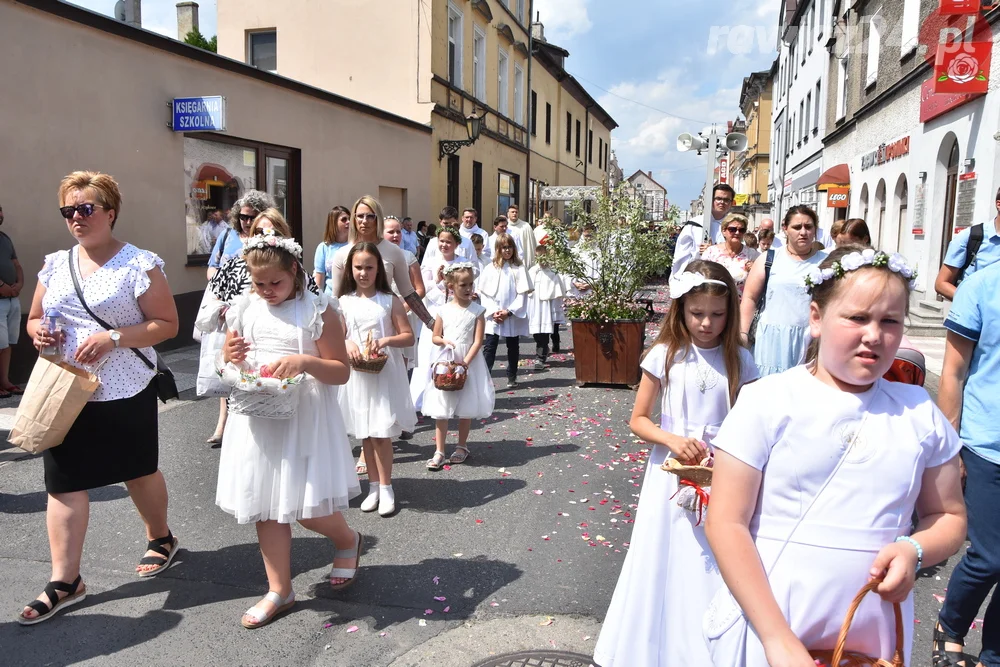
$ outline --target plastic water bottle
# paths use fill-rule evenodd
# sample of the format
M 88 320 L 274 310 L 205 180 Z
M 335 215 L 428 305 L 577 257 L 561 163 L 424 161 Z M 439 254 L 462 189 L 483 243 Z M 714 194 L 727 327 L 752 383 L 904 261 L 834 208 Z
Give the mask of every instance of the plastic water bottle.
M 56 359 L 61 359 L 62 355 L 62 348 L 59 333 L 62 329 L 61 318 L 61 313 L 54 309 L 48 309 L 45 313 L 43 324 L 45 330 L 49 335 L 53 335 L 56 339 L 55 343 L 45 347 L 40 351 L 40 355 L 47 358 Z

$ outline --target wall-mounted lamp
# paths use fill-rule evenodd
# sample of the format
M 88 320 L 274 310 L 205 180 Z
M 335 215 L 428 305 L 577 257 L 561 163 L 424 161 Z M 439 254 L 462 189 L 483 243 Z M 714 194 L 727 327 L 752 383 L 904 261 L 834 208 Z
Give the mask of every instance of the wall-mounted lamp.
M 466 118 L 466 127 L 468 139 L 455 141 L 441 140 L 439 144 L 439 161 L 447 155 L 454 155 L 462 147 L 470 145 L 476 142 L 481 133 L 485 114 L 482 118 L 475 112 Z

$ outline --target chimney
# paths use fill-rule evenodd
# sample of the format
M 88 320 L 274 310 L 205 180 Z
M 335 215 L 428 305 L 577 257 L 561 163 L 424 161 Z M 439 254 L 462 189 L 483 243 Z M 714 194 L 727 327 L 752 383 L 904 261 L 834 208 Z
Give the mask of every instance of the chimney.
M 115 4 L 114 15 L 116 19 L 133 27 L 141 28 L 141 0 L 120 0 Z
M 199 6 L 197 2 L 190 1 L 178 2 L 176 6 L 177 14 L 177 22 L 178 38 L 181 42 L 186 38 L 187 34 L 193 31 L 199 30 Z
M 544 25 L 540 21 L 540 12 L 536 12 L 536 21 L 531 26 L 532 39 L 536 41 L 546 42 L 544 34 Z

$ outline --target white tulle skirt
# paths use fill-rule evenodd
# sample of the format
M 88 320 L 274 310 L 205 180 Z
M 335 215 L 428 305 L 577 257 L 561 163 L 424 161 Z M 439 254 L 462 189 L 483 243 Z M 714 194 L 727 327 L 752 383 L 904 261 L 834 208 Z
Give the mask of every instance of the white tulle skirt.
M 337 388 L 308 377 L 301 388 L 297 414 L 287 421 L 230 414 L 223 439 L 219 468 L 216 503 L 224 511 L 235 516 L 239 523 L 273 520 L 283 523 L 326 516 L 347 509 L 349 500 L 361 493 L 344 422 L 336 400 Z
M 339 389 L 338 398 L 348 435 L 358 439 L 375 438 L 396 438 L 404 431 L 414 431 L 416 424 L 416 413 L 410 396 L 405 365 L 398 349 L 390 349 L 387 362 L 380 373 L 374 374 L 352 370 L 349 381 Z
M 492 415 L 495 402 L 495 393 L 492 379 L 481 352 L 474 357 L 468 369 L 468 377 L 462 391 L 441 391 L 433 385 L 433 362 L 431 366 L 431 373 L 425 375 L 427 384 L 423 396 L 422 413 L 428 417 L 435 419 L 484 419 Z M 455 359 L 462 360 L 468 351 L 469 346 L 457 345 L 455 352 Z M 435 358 L 435 363 L 445 353 L 441 348 Z

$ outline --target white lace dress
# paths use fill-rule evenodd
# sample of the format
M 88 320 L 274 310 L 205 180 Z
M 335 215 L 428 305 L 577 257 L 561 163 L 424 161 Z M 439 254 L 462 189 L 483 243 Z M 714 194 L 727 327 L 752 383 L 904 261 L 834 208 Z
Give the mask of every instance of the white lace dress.
M 409 391 L 404 361 L 398 348 L 389 348 L 387 362 L 380 373 L 374 374 L 352 370 L 348 383 L 342 386 L 338 394 L 339 403 L 344 416 L 348 434 L 358 439 L 373 437 L 384 438 L 396 438 L 404 431 L 413 431 L 416 425 L 416 415 Z M 363 349 L 368 331 L 374 331 L 375 339 L 396 334 L 391 315 L 393 295 L 378 292 L 372 299 L 354 294 L 341 296 L 340 303 L 345 318 L 347 338 Z
M 464 418 L 471 419 L 485 419 L 493 413 L 495 399 L 495 392 L 490 374 L 480 349 L 469 366 L 466 383 L 462 390 L 446 392 L 435 388 L 433 382 L 433 366 L 423 379 L 427 383 L 423 401 L 423 414 L 434 419 Z M 464 359 L 474 341 L 477 320 L 486 312 L 482 306 L 473 302 L 465 309 L 451 301 L 439 310 L 443 325 L 443 338 L 455 343 L 455 360 L 460 361 Z M 447 353 L 444 348 L 438 348 L 435 360 L 446 358 Z
M 230 413 L 223 440 L 219 469 L 216 503 L 241 523 L 269 520 L 285 523 L 324 516 L 347 509 L 349 499 L 361 493 L 349 443 L 336 397 L 337 388 L 308 376 L 301 388 L 296 415 L 289 420 L 267 419 Z M 322 313 L 328 308 L 338 309 L 336 298 L 309 294 L 273 307 L 253 293 L 239 297 L 226 314 L 228 329 L 240 332 L 253 346 L 253 363 L 263 364 L 300 352 L 299 324 L 303 328 L 302 353 L 315 356 L 319 354 L 316 343 L 323 331 Z

